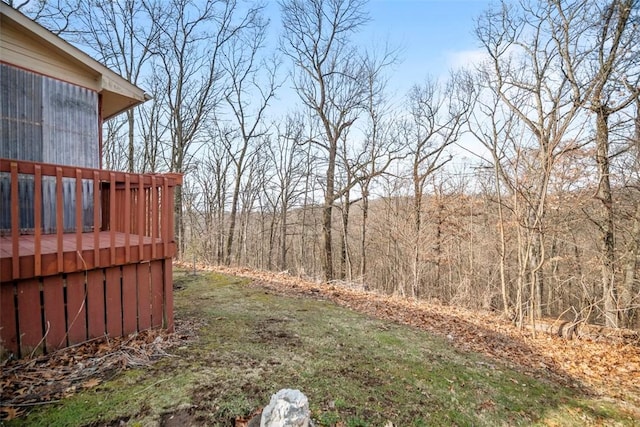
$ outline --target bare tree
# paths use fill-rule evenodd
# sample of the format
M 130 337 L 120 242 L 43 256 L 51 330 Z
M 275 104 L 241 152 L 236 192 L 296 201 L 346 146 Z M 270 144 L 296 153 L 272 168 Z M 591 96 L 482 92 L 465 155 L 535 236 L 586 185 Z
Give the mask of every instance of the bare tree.
M 402 157 L 402 152 L 397 135 L 393 132 L 396 130 L 386 92 L 387 80 L 385 73 L 388 67 L 394 64 L 397 60 L 397 52 L 387 47 L 382 54 L 370 53 L 365 56 L 366 84 L 366 102 L 365 106 L 366 120 L 363 131 L 364 137 L 361 159 L 362 164 L 361 175 L 357 180 L 361 197 L 361 207 L 362 215 L 360 231 L 359 254 L 360 261 L 359 276 L 360 281 L 364 284 L 367 270 L 367 234 L 369 207 L 372 186 L 377 178 L 385 173 L 392 163 Z
M 39 23 L 52 32 L 57 35 L 64 36 L 75 35 L 77 29 L 72 22 L 79 7 L 81 2 L 77 0 L 1 0 L 13 8 L 28 16 L 35 21 Z
M 470 112 L 470 118 L 468 122 L 470 132 L 489 152 L 491 157 L 488 159 L 482 158 L 484 164 L 489 165 L 493 171 L 493 182 L 498 215 L 499 243 L 498 251 L 502 304 L 505 317 L 512 317 L 512 306 L 506 272 L 507 266 L 507 238 L 505 225 L 506 221 L 503 182 L 510 194 L 514 194 L 514 186 L 506 167 L 505 161 L 509 154 L 509 145 L 516 132 L 514 128 L 516 124 L 515 113 L 507 108 L 500 102 L 500 98 L 490 85 L 485 85 L 489 80 L 486 68 L 474 75 L 468 74 L 469 81 L 477 86 L 474 107 Z
M 423 223 L 422 213 L 423 207 L 423 198 L 427 178 L 446 164 L 452 157 L 446 154 L 446 149 L 458 140 L 466 120 L 468 110 L 471 105 L 470 91 L 457 85 L 462 81 L 453 76 L 444 87 L 433 80 L 427 79 L 424 84 L 414 86 L 409 93 L 407 102 L 409 116 L 404 125 L 403 142 L 410 148 L 411 168 L 411 180 L 413 191 L 413 221 L 415 237 L 412 256 L 413 264 L 411 292 L 412 297 L 417 298 L 419 294 L 420 282 L 420 252 Z
M 583 105 L 595 115 L 595 128 L 596 162 L 599 176 L 596 197 L 601 203 L 599 225 L 602 243 L 601 250 L 601 267 L 605 322 L 607 326 L 618 327 L 618 313 L 615 259 L 614 210 L 611 174 L 611 158 L 610 117 L 628 107 L 638 98 L 640 91 L 640 73 L 637 69 L 637 57 L 640 52 L 640 30 L 638 26 L 638 0 L 612 0 L 604 3 L 584 0 L 566 5 L 559 1 L 553 1 L 553 11 L 557 16 L 554 22 L 553 32 L 563 63 L 563 69 L 571 84 L 573 102 L 577 105 Z M 575 58 L 586 58 L 577 62 Z
M 489 56 L 488 62 L 490 83 L 501 101 L 523 123 L 526 135 L 519 136 L 521 149 L 517 153 L 517 165 L 527 170 L 527 182 L 520 181 L 518 206 L 522 208 L 521 228 L 523 239 L 522 267 L 521 280 L 530 284 L 529 311 L 532 321 L 543 314 L 543 307 L 545 251 L 544 238 L 548 186 L 555 160 L 571 145 L 562 142 L 571 133 L 576 137 L 581 131 L 576 119 L 581 111 L 580 105 L 573 101 L 568 79 L 563 73 L 558 50 L 550 36 L 552 25 L 548 5 L 523 1 L 516 6 L 503 2 L 498 8 L 490 10 L 477 21 L 476 34 Z M 576 64 L 583 59 L 576 57 L 571 60 Z M 526 147 L 528 140 L 532 145 Z
M 224 99 L 231 112 L 232 119 L 237 130 L 233 138 L 226 138 L 228 152 L 234 164 L 235 175 L 233 188 L 226 249 L 225 263 L 230 265 L 234 239 L 238 201 L 241 196 L 241 183 L 254 155 L 257 151 L 260 139 L 264 137 L 267 130 L 264 121 L 265 112 L 281 83 L 277 77 L 278 62 L 276 58 L 265 59 L 260 56 L 263 50 L 266 35 L 267 23 L 260 18 L 261 8 L 257 8 L 252 11 L 251 23 L 240 33 L 223 47 L 221 65 L 228 76 L 229 84 L 224 93 Z
M 625 183 L 625 193 L 629 192 L 631 203 L 631 214 L 629 220 L 628 232 L 629 236 L 622 260 L 623 278 L 620 296 L 620 305 L 622 309 L 621 318 L 623 327 L 632 327 L 640 307 L 640 185 L 640 98 L 636 98 L 632 132 L 628 141 L 629 153 L 627 162 L 623 164 L 624 170 L 631 171 Z
M 323 1 L 284 0 L 280 1 L 284 31 L 282 50 L 294 63 L 293 84 L 304 105 L 311 110 L 320 122 L 322 131 L 320 137 L 313 142 L 325 152 L 327 161 L 324 188 L 323 226 L 324 254 L 324 275 L 326 280 L 333 279 L 332 217 L 334 202 L 339 198 L 335 188 L 336 163 L 342 136 L 355 122 L 366 99 L 366 78 L 362 61 L 357 51 L 351 43 L 350 38 L 368 19 L 364 11 L 365 2 L 361 0 L 341 0 Z
M 106 122 L 102 130 L 102 145 L 101 150 L 102 166 L 107 169 L 116 170 L 126 170 L 128 162 L 127 154 L 127 147 L 122 143 L 126 142 L 126 131 L 127 120 L 121 117 L 115 117 Z
M 241 9 L 235 1 L 209 0 L 197 4 L 192 0 L 171 0 L 166 25 L 162 26 L 159 44 L 157 65 L 160 74 L 164 79 L 161 91 L 164 95 L 162 101 L 170 137 L 170 145 L 164 154 L 169 170 L 175 172 L 186 172 L 194 154 L 194 147 L 206 137 L 204 130 L 223 98 L 224 85 L 222 85 L 223 71 L 220 64 L 222 48 L 246 29 L 253 27 L 258 16 L 258 8 Z M 175 195 L 176 234 L 180 253 L 184 250 L 184 227 L 182 219 L 182 201 L 179 186 Z
M 289 212 L 292 206 L 303 192 L 301 185 L 307 173 L 304 167 L 306 154 L 303 146 L 304 120 L 299 114 L 287 116 L 280 125 L 276 125 L 277 133 L 275 138 L 267 147 L 267 155 L 271 160 L 274 170 L 272 181 L 275 195 L 275 199 L 272 203 L 275 212 L 279 211 L 280 232 L 279 269 L 284 270 L 288 269 L 287 258 L 289 248 L 287 236 L 289 232 Z
M 232 162 L 223 143 L 219 140 L 219 136 L 213 132 L 209 132 L 206 149 L 198 166 L 196 177 L 202 190 L 203 198 L 203 208 L 205 227 L 203 254 L 207 262 L 214 262 L 221 265 L 224 261 L 225 233 L 225 220 L 229 186 L 228 183 Z
M 126 0 L 117 2 L 100 0 L 91 2 L 79 2 L 77 10 L 75 14 L 81 28 L 80 35 L 81 42 L 89 47 L 98 54 L 101 61 L 110 68 L 115 70 L 133 84 L 139 84 L 146 65 L 152 57 L 156 48 L 161 29 L 166 24 L 166 17 L 159 3 L 153 0 L 143 2 L 132 0 Z M 136 110 L 130 109 L 126 111 L 127 125 L 127 170 L 132 173 L 135 168 L 135 146 Z M 110 154 L 103 152 L 103 157 Z
M 139 113 L 140 119 L 137 123 L 142 140 L 142 155 L 135 156 L 138 161 L 136 169 L 144 173 L 154 173 L 159 171 L 161 167 L 161 161 L 162 141 L 166 140 L 167 136 L 167 129 L 164 118 L 164 107 L 162 101 L 166 95 L 162 92 L 165 88 L 164 82 L 164 78 L 157 73 L 160 71 L 157 66 L 152 68 L 151 75 L 145 78 L 143 84 L 150 92 L 154 94 L 154 98 L 139 107 Z

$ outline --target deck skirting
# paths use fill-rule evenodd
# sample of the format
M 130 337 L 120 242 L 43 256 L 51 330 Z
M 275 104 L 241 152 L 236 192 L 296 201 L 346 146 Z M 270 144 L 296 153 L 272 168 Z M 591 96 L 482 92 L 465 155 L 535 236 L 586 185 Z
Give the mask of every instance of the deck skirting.
M 24 357 L 34 354 L 46 353 L 95 338 L 106 336 L 116 337 L 153 328 L 173 329 L 172 258 L 163 258 L 55 275 L 5 281 L 0 282 L 0 359 L 11 356 Z

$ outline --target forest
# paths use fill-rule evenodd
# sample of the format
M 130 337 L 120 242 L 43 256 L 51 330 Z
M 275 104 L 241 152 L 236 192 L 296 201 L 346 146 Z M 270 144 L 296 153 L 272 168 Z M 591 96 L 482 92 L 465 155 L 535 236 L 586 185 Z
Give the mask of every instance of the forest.
M 8 0 L 9 4 L 81 48 L 149 93 L 153 100 L 103 124 L 102 167 L 135 172 L 180 172 L 185 182 L 176 195 L 176 233 L 181 261 L 196 265 L 225 265 L 272 271 L 389 294 L 502 313 L 520 326 L 546 318 L 618 328 L 640 329 L 640 2 L 636 0 L 504 0 L 490 6 L 469 25 L 484 53 L 481 60 L 450 72 L 447 78 L 424 78 L 398 99 L 393 97 L 387 83 L 403 51 L 389 44 L 370 49 L 357 44 L 357 36 L 370 21 L 367 0 L 279 0 L 277 17 L 269 16 L 266 3 L 236 0 L 74 0 L 34 1 Z M 287 113 L 274 113 L 275 100 L 288 90 L 296 96 Z M 456 160 L 464 152 L 469 160 L 463 165 Z

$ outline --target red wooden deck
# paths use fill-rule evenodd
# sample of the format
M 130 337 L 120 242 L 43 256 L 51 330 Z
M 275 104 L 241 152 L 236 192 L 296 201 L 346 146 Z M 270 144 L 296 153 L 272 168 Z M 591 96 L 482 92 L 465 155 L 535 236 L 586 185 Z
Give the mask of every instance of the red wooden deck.
M 181 176 L 174 174 L 136 174 L 4 159 L 0 159 L 0 173 L 10 177 L 10 189 L 4 200 L 10 199 L 10 206 L 2 207 L 10 212 L 10 230 L 2 230 L 3 236 L 0 241 L 0 282 L 60 274 L 172 257 L 175 251 L 173 232 L 173 210 L 174 188 L 181 183 Z M 62 226 L 70 213 L 65 207 L 66 201 L 73 201 L 73 230 L 66 234 Z M 52 234 L 44 234 L 44 211 L 48 212 L 57 225 Z M 44 197 L 45 188 L 54 182 L 55 201 Z M 26 186 L 20 186 L 20 179 L 32 178 L 32 191 Z M 72 183 L 70 193 L 65 195 L 65 180 Z M 33 223 L 23 224 L 21 218 L 33 217 Z M 89 214 L 82 209 L 85 204 L 93 206 Z M 32 228 L 32 234 L 25 234 L 25 228 Z M 91 223 L 92 231 L 82 232 Z
M 0 197 L 2 204 L 0 238 L 0 360 L 9 355 L 19 357 L 41 352 L 46 352 L 104 335 L 117 336 L 155 327 L 163 327 L 171 330 L 173 326 L 172 258 L 176 249 L 173 232 L 174 188 L 182 182 L 179 174 L 137 174 L 13 160 L 0 158 Z
M 36 256 L 35 235 L 21 235 L 18 240 L 19 260 L 19 272 L 16 277 L 13 273 L 13 249 L 11 236 L 0 237 L 0 282 L 11 281 L 14 277 L 25 278 L 88 270 L 116 265 L 121 265 L 156 259 L 172 257 L 175 253 L 175 242 L 164 242 L 163 239 L 118 232 L 100 231 L 98 235 L 96 246 L 96 235 L 92 232 L 80 234 L 81 238 L 79 247 L 76 233 L 62 234 L 62 252 L 58 252 L 58 236 L 54 234 L 40 236 L 41 254 Z M 41 270 L 36 275 L 36 265 L 39 261 Z

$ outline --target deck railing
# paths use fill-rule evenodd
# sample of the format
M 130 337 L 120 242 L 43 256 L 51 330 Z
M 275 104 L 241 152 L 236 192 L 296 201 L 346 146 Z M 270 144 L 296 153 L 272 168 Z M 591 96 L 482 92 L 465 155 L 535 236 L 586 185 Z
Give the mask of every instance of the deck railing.
M 21 278 L 20 265 L 21 253 L 21 237 L 27 234 L 32 235 L 33 249 L 29 248 L 29 256 L 33 255 L 33 268 L 35 277 L 43 274 L 43 238 L 47 235 L 49 241 L 55 235 L 56 273 L 67 272 L 65 254 L 70 234 L 74 235 L 77 271 L 87 264 L 82 255 L 89 250 L 93 252 L 94 265 L 99 265 L 101 242 L 108 235 L 109 264 L 116 265 L 116 246 L 124 247 L 124 263 L 131 262 L 132 251 L 136 252 L 138 261 L 143 258 L 143 245 L 150 243 L 151 258 L 170 257 L 169 245 L 174 242 L 174 187 L 181 184 L 181 174 L 138 174 L 6 159 L 0 159 L 0 173 L 4 178 L 9 177 L 8 189 L 3 187 L 3 198 L 11 206 L 3 206 L 2 211 L 9 209 L 9 228 L 1 231 L 11 236 L 11 277 L 5 277 L 6 271 L 2 275 L 2 281 Z M 54 227 L 45 227 L 45 223 L 54 224 Z M 26 181 L 33 184 L 20 185 Z M 71 218 L 76 224 L 69 224 Z M 124 245 L 120 242 L 124 236 Z

